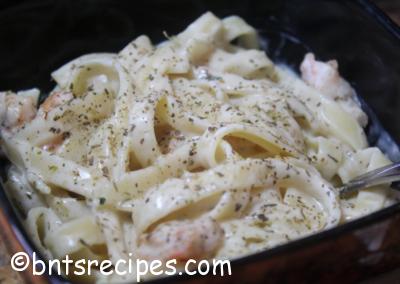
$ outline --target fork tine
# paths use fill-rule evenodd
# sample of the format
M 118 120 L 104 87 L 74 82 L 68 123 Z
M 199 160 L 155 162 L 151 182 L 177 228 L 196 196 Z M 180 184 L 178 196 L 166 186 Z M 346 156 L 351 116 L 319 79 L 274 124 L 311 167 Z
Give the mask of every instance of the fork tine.
M 361 189 L 382 184 L 390 184 L 393 182 L 400 181 L 400 162 L 385 166 L 366 173 L 355 178 L 351 180 L 347 183 L 340 187 L 339 190 L 340 197 L 344 197 L 351 193 L 355 192 Z

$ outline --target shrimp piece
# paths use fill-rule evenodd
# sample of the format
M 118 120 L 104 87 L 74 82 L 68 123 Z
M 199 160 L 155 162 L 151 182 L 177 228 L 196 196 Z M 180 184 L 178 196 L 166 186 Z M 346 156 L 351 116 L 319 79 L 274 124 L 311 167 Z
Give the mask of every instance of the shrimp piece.
M 57 150 L 65 141 L 67 139 L 70 137 L 70 132 L 66 131 L 68 132 L 65 132 L 58 134 L 51 139 L 51 140 L 46 142 L 45 144 L 41 145 L 41 148 L 46 151 L 53 152 Z
M 54 92 L 49 96 L 47 97 L 45 101 L 41 104 L 40 108 L 40 112 L 43 113 L 45 120 L 47 117 L 47 113 L 49 112 L 56 107 L 61 105 L 73 99 L 74 97 L 72 93 L 71 92 L 63 91 L 56 91 L 58 92 Z
M 38 92 L 34 90 L 27 91 L 23 91 L 16 94 L 11 92 L 0 92 L 0 102 L 2 106 L 0 109 L 0 117 L 2 126 L 3 126 L 9 129 L 22 126 L 24 124 L 31 121 L 36 115 L 37 111 L 37 106 Z
M 326 94 L 332 97 L 339 96 L 344 93 L 352 92 L 350 87 L 348 83 L 341 78 L 338 72 L 338 64 L 336 60 L 331 60 L 325 63 L 320 61 L 316 61 L 313 53 L 307 53 L 300 67 L 302 78 L 306 83 L 318 90 L 322 91 Z M 340 87 L 344 88 L 339 93 L 338 90 Z
M 43 150 L 51 152 L 56 150 L 63 142 L 65 140 L 63 140 L 61 135 L 57 135 L 59 136 L 55 136 L 52 140 L 41 146 L 41 147 Z
M 74 97 L 72 93 L 68 91 L 53 91 L 46 99 L 41 105 L 39 109 L 39 115 L 45 119 L 47 119 L 47 116 L 50 111 L 59 106 L 64 104 L 69 101 L 73 99 Z M 50 140 L 41 146 L 42 149 L 48 151 L 52 152 L 57 150 L 64 142 L 70 136 L 70 132 L 64 132 L 62 133 L 54 133 L 58 135 L 56 135 Z
M 355 92 L 349 83 L 341 77 L 338 71 L 338 64 L 336 60 L 331 60 L 326 62 L 316 61 L 313 53 L 307 53 L 300 67 L 302 79 L 309 85 L 340 104 L 344 110 L 353 116 L 358 121 L 361 126 L 365 126 L 367 123 L 367 116 L 361 109 L 358 103 L 355 99 Z
M 140 241 L 138 252 L 139 256 L 148 260 L 158 259 L 164 261 L 171 259 L 175 259 L 182 262 L 192 259 L 206 259 L 212 257 L 223 242 L 224 233 L 222 228 L 218 225 L 216 221 L 210 218 L 201 218 L 194 221 L 172 221 L 161 224 L 152 232 L 143 236 Z

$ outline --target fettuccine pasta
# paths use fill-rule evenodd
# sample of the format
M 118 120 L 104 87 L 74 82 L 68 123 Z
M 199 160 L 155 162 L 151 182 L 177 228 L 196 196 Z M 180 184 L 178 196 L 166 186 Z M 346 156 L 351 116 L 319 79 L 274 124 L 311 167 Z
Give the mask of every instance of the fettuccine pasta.
M 220 20 L 210 12 L 203 15 L 179 34 L 155 46 L 146 35 L 139 36 L 118 53 L 99 53 L 81 56 L 51 73 L 57 86 L 38 107 L 39 89 L 0 93 L 1 137 L 2 150 L 11 162 L 6 185 L 7 194 L 17 209 L 33 241 L 45 257 L 53 259 L 68 255 L 75 259 L 109 259 L 114 263 L 120 259 L 167 260 L 173 258 L 183 261 L 189 259 L 234 259 L 327 229 L 387 206 L 393 201 L 386 186 L 374 187 L 345 199 L 339 199 L 337 186 L 365 172 L 391 163 L 378 148 L 368 146 L 363 128 L 368 120 L 355 98 L 354 89 L 339 75 L 337 61 L 322 62 L 316 60 L 313 54 L 307 54 L 300 67 L 301 77 L 283 65 L 276 65 L 259 49 L 256 30 L 236 15 Z M 136 276 L 132 273 L 125 275 L 95 275 L 85 280 L 118 282 L 135 280 Z

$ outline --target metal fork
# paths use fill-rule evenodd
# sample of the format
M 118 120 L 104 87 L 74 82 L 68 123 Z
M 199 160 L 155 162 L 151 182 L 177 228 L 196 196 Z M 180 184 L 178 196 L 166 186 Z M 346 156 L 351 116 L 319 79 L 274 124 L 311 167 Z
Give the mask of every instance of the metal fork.
M 398 162 L 393 164 L 376 169 L 359 176 L 351 180 L 338 189 L 341 197 L 344 197 L 348 195 L 361 189 L 383 184 L 391 184 L 394 188 L 398 187 L 397 181 L 400 181 L 400 162 Z

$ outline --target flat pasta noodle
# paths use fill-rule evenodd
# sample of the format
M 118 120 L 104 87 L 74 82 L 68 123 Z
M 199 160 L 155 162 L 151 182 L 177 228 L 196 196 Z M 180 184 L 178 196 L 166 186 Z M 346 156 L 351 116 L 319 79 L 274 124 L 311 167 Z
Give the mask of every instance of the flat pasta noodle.
M 190 258 L 237 258 L 324 230 L 392 204 L 394 198 L 386 186 L 378 186 L 341 200 L 336 186 L 372 169 L 391 163 L 378 148 L 369 148 L 363 129 L 367 118 L 354 97 L 355 91 L 339 74 L 337 61 L 321 62 L 308 53 L 300 67 L 301 77 L 285 66 L 274 64 L 259 47 L 257 31 L 238 16 L 231 16 L 221 20 L 208 11 L 180 33 L 155 46 L 146 35 L 139 36 L 117 54 L 103 53 L 84 55 L 66 64 L 51 74 L 57 85 L 38 109 L 38 89 L 0 93 L 1 145 L 3 151 L 13 165 L 9 168 L 5 191 L 17 209 L 33 241 L 45 257 L 51 259 L 70 255 L 75 259 L 109 260 L 115 265 L 119 259 L 127 260 L 144 259 L 150 261 L 158 256 L 164 261 L 173 258 L 184 260 Z M 128 282 L 136 279 L 135 269 L 125 275 L 103 275 L 95 268 L 95 274 L 80 280 L 104 282 Z

